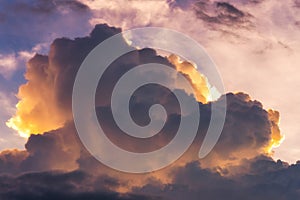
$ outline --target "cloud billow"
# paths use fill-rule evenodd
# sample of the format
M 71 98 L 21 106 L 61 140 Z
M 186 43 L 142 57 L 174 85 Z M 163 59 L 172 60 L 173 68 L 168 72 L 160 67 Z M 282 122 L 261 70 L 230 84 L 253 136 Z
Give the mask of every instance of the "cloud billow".
M 20 88 L 19 96 L 24 105 L 20 104 L 17 114 L 24 123 L 23 132 L 27 130 L 26 124 L 32 124 L 37 135 L 30 135 L 27 142 L 25 151 L 8 151 L 0 153 L 1 184 L 0 195 L 1 199 L 46 199 L 51 197 L 57 199 L 124 199 L 181 199 L 185 198 L 194 199 L 261 199 L 272 198 L 276 200 L 299 198 L 300 164 L 289 165 L 285 162 L 273 160 L 266 149 L 271 145 L 274 135 L 278 134 L 278 113 L 265 110 L 260 102 L 251 99 L 246 93 L 232 93 L 224 94 L 221 98 L 227 98 L 227 116 L 222 134 L 214 150 L 204 160 L 198 160 L 198 151 L 206 132 L 210 120 L 211 106 L 214 102 L 204 103 L 198 102 L 201 113 L 201 119 L 197 137 L 188 151 L 174 164 L 160 171 L 143 175 L 124 174 L 115 171 L 101 164 L 93 158 L 81 144 L 72 121 L 71 102 L 72 88 L 77 71 L 84 58 L 95 46 L 108 37 L 120 32 L 120 29 L 98 24 L 89 36 L 72 40 L 65 38 L 57 39 L 52 43 L 50 52 L 47 56 L 37 55 L 29 61 L 26 75 L 27 83 Z M 129 138 L 120 137 L 120 131 L 114 125 L 109 108 L 110 92 L 115 79 L 133 67 L 138 65 L 152 62 L 164 64 L 172 68 L 176 68 L 167 58 L 159 55 L 152 48 L 133 51 L 115 61 L 107 72 L 110 78 L 102 80 L 104 84 L 99 86 L 95 99 L 98 113 L 102 115 L 109 136 L 114 142 L 129 146 L 129 150 L 142 151 L 147 151 L 159 148 L 173 137 L 174 130 L 178 121 L 178 106 L 170 90 L 150 86 L 142 88 L 136 92 L 131 100 L 133 118 L 140 124 L 147 123 L 148 118 L 145 116 L 148 106 L 154 103 L 166 104 L 168 114 L 168 119 L 162 132 L 157 138 L 138 145 Z M 291 183 L 292 187 L 287 188 L 286 183 Z M 184 88 L 179 89 L 184 92 Z

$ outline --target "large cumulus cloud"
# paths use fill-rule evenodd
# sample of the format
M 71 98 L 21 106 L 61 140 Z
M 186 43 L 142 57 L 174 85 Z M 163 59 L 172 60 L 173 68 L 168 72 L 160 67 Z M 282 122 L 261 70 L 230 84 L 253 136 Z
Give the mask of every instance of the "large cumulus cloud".
M 18 108 L 26 110 L 25 114 L 21 115 L 23 120 L 31 120 L 29 124 L 43 125 L 50 122 L 44 133 L 30 136 L 26 145 L 26 151 L 5 151 L 0 154 L 1 184 L 0 196 L 4 199 L 36 199 L 59 198 L 79 199 L 83 198 L 96 199 L 102 198 L 111 199 L 181 199 L 185 198 L 194 199 L 202 198 L 207 199 L 263 199 L 271 197 L 278 200 L 287 199 L 294 199 L 299 197 L 299 164 L 291 165 L 281 161 L 275 161 L 270 158 L 266 149 L 271 144 L 273 136 L 279 134 L 278 121 L 278 112 L 265 110 L 260 102 L 251 99 L 246 93 L 228 93 L 220 98 L 227 98 L 227 116 L 222 134 L 214 150 L 204 160 L 198 160 L 197 153 L 205 135 L 210 118 L 211 106 L 214 102 L 204 104 L 199 102 L 201 113 L 201 121 L 197 136 L 191 148 L 176 162 L 172 166 L 154 173 L 143 175 L 124 174 L 108 168 L 96 161 L 83 146 L 78 137 L 72 120 L 71 105 L 71 95 L 74 79 L 81 62 L 90 50 L 106 38 L 121 31 L 106 25 L 98 25 L 88 37 L 72 40 L 64 38 L 55 40 L 52 45 L 48 56 L 37 55 L 29 61 L 26 76 L 28 80 L 27 84 L 21 87 L 20 94 L 21 101 L 33 93 L 35 98 L 26 100 L 33 102 L 32 107 Z M 138 141 L 131 141 L 132 138 L 121 138 L 122 132 L 115 127 L 108 105 L 113 83 L 125 72 L 139 64 L 153 62 L 160 63 L 175 68 L 166 58 L 158 55 L 154 50 L 148 49 L 134 51 L 122 57 L 113 63 L 107 72 L 108 78 L 100 84 L 96 97 L 97 112 L 103 117 L 110 139 L 119 145 L 130 146 L 132 151 L 139 151 L 156 149 L 170 140 L 176 130 L 177 118 L 180 114 L 175 100 L 170 90 L 158 87 L 145 87 L 135 93 L 131 103 L 133 116 L 139 124 L 146 123 L 148 119 L 145 115 L 148 107 L 154 103 L 160 103 L 166 106 L 169 117 L 161 135 L 157 138 L 142 145 L 133 145 Z

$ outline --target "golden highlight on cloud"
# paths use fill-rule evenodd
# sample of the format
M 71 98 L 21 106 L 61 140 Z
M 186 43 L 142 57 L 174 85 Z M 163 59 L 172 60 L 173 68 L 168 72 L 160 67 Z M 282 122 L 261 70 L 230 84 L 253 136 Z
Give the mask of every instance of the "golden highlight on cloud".
M 211 94 L 210 93 L 209 88 L 206 77 L 198 72 L 194 65 L 191 63 L 187 61 L 181 61 L 179 57 L 173 54 L 168 57 L 168 59 L 175 67 L 178 72 L 180 72 L 186 76 L 191 83 L 193 87 L 195 94 L 196 100 L 203 103 L 207 103 L 207 102 L 210 98 Z
M 48 58 L 45 56 L 37 55 L 29 61 L 27 65 L 27 70 L 25 76 L 27 83 L 21 86 L 20 85 L 18 96 L 20 100 L 16 106 L 17 110 L 15 116 L 8 121 L 7 124 L 10 127 L 18 131 L 22 137 L 28 137 L 32 134 L 37 134 L 56 129 L 62 127 L 66 119 L 66 113 L 63 113 L 56 100 L 56 96 L 54 88 L 55 86 L 55 80 L 57 75 L 55 71 L 49 67 Z
M 272 153 L 272 150 L 277 147 L 279 147 L 281 143 L 282 143 L 284 139 L 284 135 L 281 134 L 279 126 L 280 120 L 280 116 L 279 112 L 271 109 L 269 109 L 268 112 L 269 120 L 271 124 L 271 140 L 268 145 L 267 144 L 266 150 L 268 153 Z

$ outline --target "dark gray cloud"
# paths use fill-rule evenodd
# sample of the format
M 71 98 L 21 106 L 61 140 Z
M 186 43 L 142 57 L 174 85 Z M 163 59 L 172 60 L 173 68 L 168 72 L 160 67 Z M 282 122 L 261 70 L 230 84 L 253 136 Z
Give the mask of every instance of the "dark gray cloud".
M 140 187 L 135 187 L 130 193 L 121 194 L 113 190 L 122 184 L 116 179 L 109 176 L 101 176 L 93 175 L 80 171 L 75 171 L 67 173 L 57 172 L 49 172 L 29 173 L 15 177 L 10 175 L 4 175 L 0 176 L 0 182 L 1 188 L 0 195 L 1 199 L 7 200 L 22 199 L 61 199 L 65 198 L 70 199 L 139 199 L 169 199 L 180 200 L 185 198 L 194 199 L 199 199 L 199 198 L 215 200 L 220 199 L 228 199 L 232 200 L 245 199 L 255 199 L 262 200 L 267 198 L 271 198 L 277 200 L 289 200 L 298 199 L 300 195 L 299 191 L 300 187 L 300 165 L 297 164 L 289 166 L 280 160 L 276 162 L 267 157 L 260 157 L 246 161 L 251 163 L 249 173 L 234 177 L 225 177 L 208 169 L 201 168 L 198 162 L 193 162 L 181 167 L 173 168 L 172 183 L 166 184 L 157 181 L 148 181 Z
M 12 174 L 20 172 L 21 167 L 21 163 L 27 158 L 28 154 L 26 151 L 14 150 L 5 150 L 7 151 L 2 151 L 0 154 L 0 172 L 3 173 L 10 173 Z
M 195 4 L 195 11 L 198 18 L 206 22 L 208 26 L 214 29 L 223 30 L 221 29 L 225 27 L 230 28 L 243 28 L 247 29 L 254 25 L 252 24 L 251 19 L 251 14 L 250 14 L 239 9 L 233 5 L 227 2 L 214 2 L 200 1 Z
M 17 177 L 11 176 L 0 176 L 0 183 L 1 187 L 0 196 L 1 200 L 54 200 L 52 199 L 61 200 L 69 199 L 80 200 L 84 199 L 95 200 L 103 199 L 110 200 L 137 200 L 139 199 L 152 200 L 156 199 L 149 196 L 130 194 L 123 194 L 117 193 L 111 190 L 118 182 L 108 177 L 90 177 L 90 175 L 80 171 L 69 172 L 71 173 L 51 172 L 46 172 L 25 174 Z
M 212 3 L 223 4 L 227 4 L 230 8 L 231 6 L 230 10 L 233 6 L 233 9 L 237 9 L 235 7 L 230 4 L 233 3 L 246 5 L 244 4 L 257 4 L 262 2 L 265 0 L 226 0 L 222 1 L 212 0 L 167 0 L 167 1 L 171 8 L 172 7 L 178 7 L 185 10 L 189 9 L 195 5 L 199 4 L 198 3 L 202 4 L 203 3 Z
M 277 200 L 289 200 L 298 199 L 300 196 L 299 190 L 300 186 L 299 175 L 300 166 L 299 164 L 287 166 L 280 161 L 276 162 L 269 158 L 261 158 L 263 157 L 250 161 L 254 169 L 258 165 L 262 168 L 254 174 L 249 173 L 245 175 L 234 177 L 223 177 L 216 173 L 201 168 L 198 163 L 191 163 L 181 168 L 176 172 L 174 184 L 170 184 L 158 187 L 154 184 L 150 184 L 136 190 L 139 193 L 154 194 L 165 196 L 165 199 L 183 199 L 187 196 L 191 199 L 207 199 L 214 200 L 221 199 L 236 200 L 240 199 L 253 200 L 251 199 L 260 200 L 271 198 Z
M 203 22 L 205 26 L 211 30 L 217 31 L 223 35 L 231 36 L 236 37 L 241 37 L 241 35 L 237 34 L 236 30 L 252 30 L 255 26 L 255 17 L 248 11 L 244 11 L 242 8 L 249 6 L 253 4 L 258 4 L 263 1 L 257 0 L 250 1 L 246 0 L 233 1 L 201 0 L 192 0 L 186 1 L 176 0 L 174 1 L 168 1 L 170 8 L 178 8 L 184 10 L 185 12 L 189 12 L 193 10 L 197 18 Z

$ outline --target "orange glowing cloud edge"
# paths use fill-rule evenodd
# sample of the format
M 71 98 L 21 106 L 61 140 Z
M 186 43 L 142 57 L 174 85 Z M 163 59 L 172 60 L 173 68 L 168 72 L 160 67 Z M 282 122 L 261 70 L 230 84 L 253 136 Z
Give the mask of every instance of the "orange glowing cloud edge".
M 281 132 L 279 127 L 280 123 L 280 116 L 279 112 L 275 110 L 270 109 L 269 108 L 268 113 L 269 120 L 271 124 L 271 139 L 269 143 L 265 148 L 265 152 L 266 150 L 267 154 L 272 155 L 273 153 L 273 149 L 279 147 L 282 143 L 284 141 L 285 137 Z

